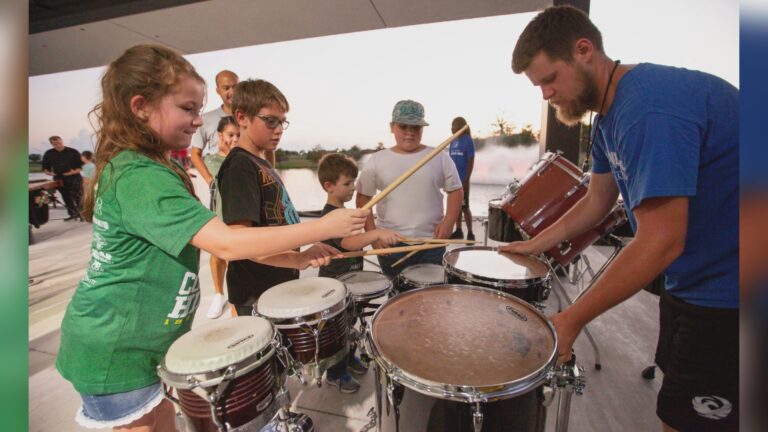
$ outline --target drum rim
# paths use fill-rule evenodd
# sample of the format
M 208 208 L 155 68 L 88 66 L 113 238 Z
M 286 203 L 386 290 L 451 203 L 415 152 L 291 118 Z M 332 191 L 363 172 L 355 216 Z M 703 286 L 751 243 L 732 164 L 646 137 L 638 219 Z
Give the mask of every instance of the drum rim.
M 429 263 L 419 263 L 408 267 L 402 270 L 397 276 L 398 280 L 406 282 L 409 284 L 422 288 L 439 284 L 446 284 L 445 275 L 445 267 L 437 264 Z M 425 267 L 434 268 L 438 267 L 442 269 L 443 273 L 443 280 L 440 282 L 427 282 L 417 281 L 408 278 L 403 274 L 408 271 L 415 268 L 423 268 Z
M 525 288 L 548 284 L 552 278 L 551 272 L 548 268 L 547 264 L 541 259 L 537 257 L 527 256 L 541 263 L 547 270 L 545 276 L 519 279 L 499 279 L 486 277 L 463 270 L 457 268 L 447 262 L 447 257 L 454 252 L 458 253 L 462 251 L 473 250 L 484 250 L 498 252 L 500 248 L 493 246 L 465 246 L 456 248 L 446 251 L 443 257 L 443 266 L 446 272 L 468 282 L 475 282 L 490 285 L 499 288 Z
M 427 396 L 435 396 L 443 399 L 471 403 L 511 398 L 525 393 L 537 387 L 548 379 L 555 366 L 557 358 L 557 334 L 551 321 L 532 305 L 516 296 L 490 288 L 470 285 L 454 284 L 442 284 L 412 290 L 397 294 L 375 312 L 366 331 L 366 343 L 374 361 L 382 368 L 387 377 L 402 385 Z M 438 289 L 446 286 L 451 289 L 468 289 L 482 291 L 518 302 L 521 306 L 543 319 L 553 338 L 553 349 L 548 360 L 541 365 L 538 369 L 525 376 L 512 381 L 499 383 L 489 386 L 477 386 L 461 384 L 450 384 L 437 382 L 422 378 L 406 372 L 385 356 L 381 352 L 374 341 L 373 335 L 374 327 L 379 315 L 387 304 L 401 296 L 410 295 L 426 290 Z M 494 389 L 488 392 L 484 389 Z
M 275 344 L 279 342 L 279 334 L 277 328 L 271 324 L 272 336 L 269 343 L 259 350 L 234 363 L 214 369 L 201 371 L 192 373 L 181 373 L 168 370 L 166 364 L 166 355 L 157 367 L 157 372 L 162 381 L 174 388 L 181 389 L 192 389 L 198 387 L 211 387 L 217 385 L 223 381 L 229 368 L 236 366 L 232 379 L 238 378 L 261 366 L 274 356 L 276 351 Z
M 336 278 L 343 283 L 346 281 L 343 279 L 349 275 L 360 273 L 371 273 L 383 276 L 387 280 L 388 284 L 386 288 L 382 290 L 366 294 L 355 294 L 347 286 L 347 293 L 354 303 L 355 302 L 374 299 L 389 294 L 393 290 L 394 286 L 391 278 L 380 272 L 365 270 L 361 270 L 344 273 Z
M 262 294 L 257 302 L 253 304 L 253 311 L 256 312 L 263 304 L 262 299 L 269 293 L 273 294 L 283 288 L 292 284 L 307 283 L 317 280 L 321 283 L 331 283 L 337 286 L 333 288 L 336 288 L 340 285 L 343 291 L 339 301 L 343 301 L 348 295 L 348 291 L 344 283 L 334 278 L 321 277 L 315 276 L 295 279 L 278 284 L 271 287 Z M 288 315 L 288 310 L 292 310 L 297 308 L 276 307 L 264 305 L 264 308 L 271 309 L 266 313 L 272 313 L 272 316 L 262 312 L 258 312 L 256 316 L 269 317 L 278 320 L 291 319 L 300 316 L 309 316 L 322 313 L 336 306 L 338 302 L 318 310 L 314 307 L 310 310 L 300 312 L 304 315 Z
M 252 311 L 253 315 L 266 319 L 270 322 L 278 329 L 285 329 L 298 328 L 304 325 L 308 325 L 312 326 L 317 324 L 321 321 L 325 320 L 327 321 L 341 313 L 345 312 L 350 301 L 350 297 L 347 289 L 347 293 L 342 300 L 328 308 L 320 311 L 309 314 L 290 317 L 271 317 L 257 311 L 257 306 L 254 305 Z

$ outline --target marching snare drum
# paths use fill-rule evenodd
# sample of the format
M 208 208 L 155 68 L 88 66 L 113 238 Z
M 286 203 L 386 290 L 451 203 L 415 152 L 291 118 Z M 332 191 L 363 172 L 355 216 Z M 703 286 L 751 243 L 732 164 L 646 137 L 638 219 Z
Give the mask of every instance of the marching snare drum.
M 510 242 L 523 239 L 516 227 L 514 222 L 501 207 L 502 198 L 489 201 L 487 234 L 490 239 L 501 242 Z
M 347 312 L 348 297 L 346 288 L 343 283 L 335 279 L 320 277 L 307 277 L 279 284 L 269 289 L 260 296 L 254 311 L 259 315 L 269 319 L 286 339 L 289 351 L 294 358 L 303 365 L 304 373 L 319 381 L 324 371 L 338 362 L 347 355 L 349 326 Z
M 448 283 L 467 284 L 481 286 L 500 290 L 513 295 L 529 302 L 541 302 L 549 296 L 551 276 L 547 265 L 539 259 L 528 256 L 499 252 L 497 248 L 481 246 L 459 247 L 446 252 L 443 258 Z
M 248 316 L 210 322 L 183 335 L 171 345 L 163 361 L 158 367 L 158 373 L 163 382 L 166 396 L 179 406 L 183 414 L 188 432 L 230 431 L 235 432 L 258 431 L 273 418 L 282 404 L 279 400 L 287 396 L 281 393 L 283 379 L 277 372 L 276 349 L 279 345 L 275 329 L 271 323 L 263 318 Z
M 437 285 L 400 294 L 388 301 L 375 314 L 366 339 L 374 356 L 376 376 L 376 406 L 380 432 L 456 432 L 460 431 L 507 432 L 543 431 L 546 413 L 543 388 L 556 361 L 556 335 L 550 322 L 531 305 L 511 295 L 492 289 L 461 285 Z
M 586 194 L 587 188 L 585 182 L 589 180 L 578 167 L 559 154 L 547 152 L 529 171 L 520 183 L 518 188 L 505 195 L 501 203 L 504 210 L 520 227 L 528 236 L 533 237 L 553 223 L 558 219 Z
M 402 292 L 434 285 L 445 283 L 445 272 L 442 266 L 435 264 L 416 264 L 405 269 L 397 275 L 397 288 L 399 292 Z

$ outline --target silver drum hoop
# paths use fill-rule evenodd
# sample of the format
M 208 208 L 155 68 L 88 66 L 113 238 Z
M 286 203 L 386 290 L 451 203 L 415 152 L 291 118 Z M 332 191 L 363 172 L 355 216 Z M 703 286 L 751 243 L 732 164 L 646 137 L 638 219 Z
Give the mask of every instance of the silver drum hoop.
M 485 277 L 471 272 L 459 269 L 447 262 L 447 258 L 452 254 L 470 250 L 479 251 L 486 251 L 498 253 L 498 247 L 486 246 L 470 246 L 468 247 L 461 247 L 446 251 L 443 257 L 443 266 L 447 274 L 458 278 L 470 284 L 476 283 L 501 289 L 506 288 L 515 289 L 542 286 L 549 286 L 552 277 L 549 271 L 544 277 L 536 277 L 524 279 L 498 279 L 489 277 Z M 547 266 L 543 261 L 542 265 Z
M 387 286 L 383 289 L 367 294 L 355 294 L 347 286 L 347 291 L 352 301 L 356 303 L 362 302 L 367 300 L 371 300 L 388 295 L 392 291 L 394 286 L 392 280 L 387 276 L 377 272 L 369 271 L 357 271 L 346 273 L 338 277 L 337 280 L 344 282 L 356 274 L 363 273 L 373 273 L 383 275 L 387 282 Z
M 553 338 L 553 344 L 554 348 L 549 358 L 539 369 L 526 376 L 510 382 L 503 382 L 489 387 L 480 387 L 465 385 L 455 385 L 431 381 L 407 373 L 385 357 L 379 350 L 373 340 L 373 332 L 378 316 L 384 310 L 384 306 L 375 313 L 366 333 L 366 343 L 374 361 L 385 372 L 387 376 L 395 382 L 425 395 L 442 399 L 466 403 L 489 402 L 516 397 L 538 387 L 548 381 L 555 369 L 557 356 L 557 335 L 551 322 L 538 309 L 510 294 L 489 288 L 467 285 L 445 284 L 413 290 L 396 295 L 392 301 L 401 296 L 410 295 L 426 290 L 442 287 L 483 291 L 513 300 L 529 312 L 538 316 L 546 323 Z
M 207 388 L 217 385 L 226 379 L 233 379 L 238 378 L 246 374 L 260 366 L 270 359 L 275 353 L 276 347 L 280 343 L 277 329 L 272 325 L 272 333 L 271 342 L 259 351 L 235 363 L 212 370 L 195 373 L 182 374 L 169 371 L 165 365 L 165 358 L 158 367 L 158 374 L 163 382 L 174 388 L 187 390 L 199 387 Z M 232 375 L 228 375 L 229 369 L 234 371 Z
M 321 321 L 326 321 L 345 311 L 349 303 L 349 299 L 347 295 L 343 300 L 324 310 L 306 315 L 288 318 L 274 318 L 262 314 L 258 314 L 256 310 L 256 305 L 253 306 L 253 315 L 262 317 L 270 321 L 277 329 L 283 329 L 298 328 L 305 325 L 313 326 L 317 324 Z

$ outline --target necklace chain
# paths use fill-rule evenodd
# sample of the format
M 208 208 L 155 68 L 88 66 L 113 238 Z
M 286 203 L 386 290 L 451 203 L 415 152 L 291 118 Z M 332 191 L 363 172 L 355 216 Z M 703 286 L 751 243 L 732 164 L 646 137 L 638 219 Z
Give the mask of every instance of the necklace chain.
M 581 170 L 586 171 L 591 157 L 591 150 L 597 127 L 602 116 L 602 114 L 609 90 L 615 73 L 621 61 L 618 59 L 614 61 L 614 66 L 610 73 L 608 81 L 604 91 L 600 106 L 598 113 L 599 117 L 596 118 L 594 125 L 595 126 L 590 128 L 590 137 L 586 151 L 585 159 Z M 590 116 L 590 125 L 592 125 L 592 116 Z

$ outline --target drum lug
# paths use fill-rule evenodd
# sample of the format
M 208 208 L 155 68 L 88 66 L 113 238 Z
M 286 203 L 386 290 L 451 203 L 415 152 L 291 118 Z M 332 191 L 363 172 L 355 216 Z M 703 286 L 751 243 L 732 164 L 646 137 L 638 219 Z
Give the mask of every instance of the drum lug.
M 474 432 L 482 432 L 483 421 L 484 415 L 483 417 L 482 408 L 480 402 L 478 402 L 472 407 L 473 416 L 473 420 Z
M 559 244 L 558 248 L 559 250 L 562 255 L 566 255 L 571 251 L 572 247 L 572 245 L 570 241 L 565 241 Z
M 530 302 L 531 305 L 541 312 L 545 312 L 544 311 L 547 305 L 542 302 Z M 544 291 L 543 296 L 546 300 L 549 294 L 549 290 L 545 288 L 545 293 Z

